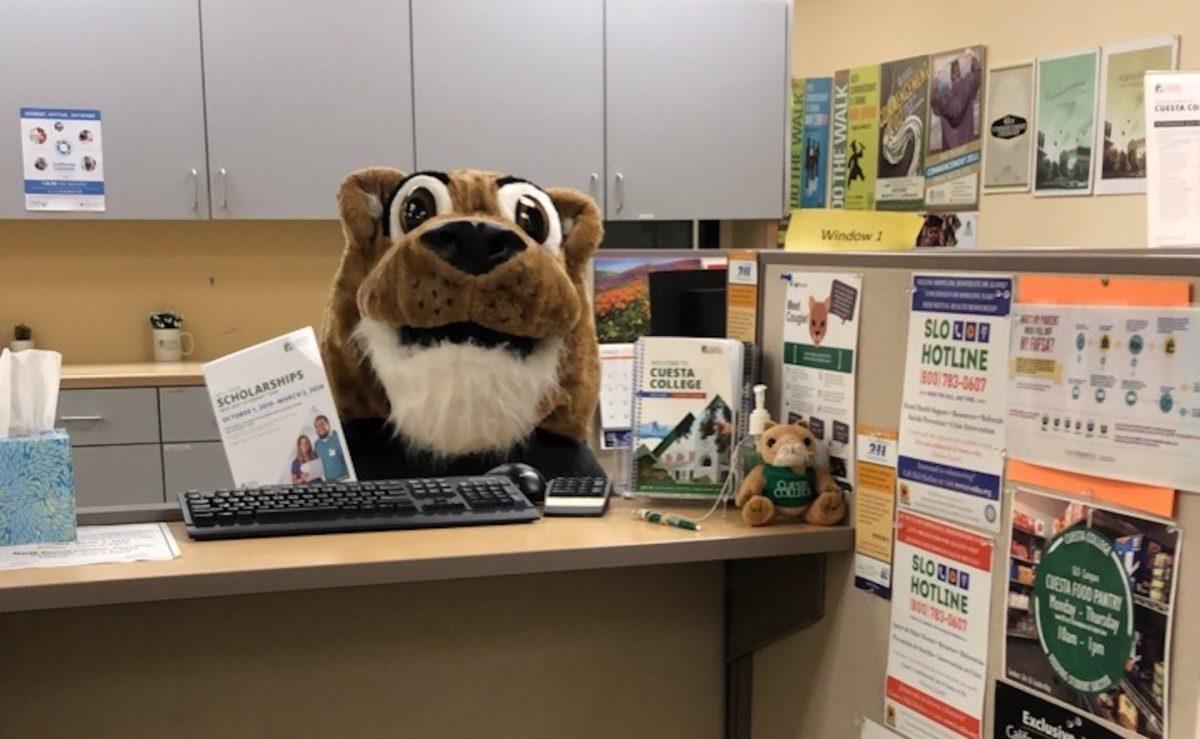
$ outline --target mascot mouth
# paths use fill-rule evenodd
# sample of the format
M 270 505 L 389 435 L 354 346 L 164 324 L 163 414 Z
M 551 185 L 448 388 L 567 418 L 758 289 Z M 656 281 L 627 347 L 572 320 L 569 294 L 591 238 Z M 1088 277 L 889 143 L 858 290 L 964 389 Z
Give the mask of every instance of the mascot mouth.
M 488 328 L 473 322 L 457 322 L 435 327 L 419 328 L 408 326 L 399 326 L 396 331 L 399 343 L 403 346 L 429 348 L 445 343 L 460 345 L 469 344 L 489 349 L 501 348 L 521 358 L 526 358 L 534 351 L 536 343 L 535 339 Z

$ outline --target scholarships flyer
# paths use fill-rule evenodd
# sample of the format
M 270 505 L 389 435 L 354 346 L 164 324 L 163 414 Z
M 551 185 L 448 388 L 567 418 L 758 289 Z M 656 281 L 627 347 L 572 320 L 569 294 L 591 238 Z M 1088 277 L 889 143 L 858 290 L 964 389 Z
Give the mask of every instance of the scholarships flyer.
M 928 208 L 938 210 L 977 210 L 982 143 L 985 46 L 978 45 L 932 55 L 930 63 L 930 76 L 928 140 L 925 174 L 925 203 Z
M 1014 458 L 1074 472 L 1187 490 L 1200 489 L 1200 380 L 1200 309 L 1174 308 L 1019 304 L 1014 310 L 1011 351 L 1013 365 L 1008 392 L 1008 448 Z
M 827 173 L 829 166 L 829 143 L 832 84 L 831 77 L 806 78 L 803 102 L 803 140 L 802 175 L 799 208 L 824 208 L 826 203 Z
M 344 438 L 313 328 L 307 327 L 204 364 L 203 371 L 225 451 L 235 484 L 242 487 L 355 480 L 355 472 Z
M 1004 675 L 1010 680 L 1129 731 L 1153 738 L 1167 737 L 1172 623 L 1182 532 L 1166 520 L 1147 518 L 1019 487 L 1013 491 L 1005 608 Z
M 935 273 L 914 275 L 901 412 L 898 469 L 898 495 L 900 508 L 916 511 L 998 532 L 1005 445 L 1005 397 L 1013 278 L 1009 275 Z
M 849 87 L 848 92 L 845 197 L 845 208 L 853 210 L 874 210 L 879 137 L 878 133 L 879 111 L 879 65 L 869 65 L 848 70 Z
M 943 739 L 981 738 L 986 684 L 993 545 L 991 538 L 931 519 L 901 511 L 897 516 L 895 589 L 893 594 L 885 692 L 885 719 L 890 726 L 906 736 Z
M 784 422 L 806 421 L 815 436 L 827 449 L 832 473 L 844 490 L 853 489 L 855 449 L 855 399 L 861 287 L 861 275 L 817 272 L 790 274 L 785 302 L 783 336 L 783 382 L 782 405 Z
M 101 111 L 97 110 L 21 107 L 20 112 L 24 179 L 25 209 L 31 211 L 82 211 L 101 212 L 105 210 L 105 181 L 102 149 Z
M 929 59 L 926 55 L 882 64 L 880 70 L 879 154 L 875 197 L 876 207 L 880 210 L 922 210 L 924 203 L 924 152 L 927 104 L 929 89 Z

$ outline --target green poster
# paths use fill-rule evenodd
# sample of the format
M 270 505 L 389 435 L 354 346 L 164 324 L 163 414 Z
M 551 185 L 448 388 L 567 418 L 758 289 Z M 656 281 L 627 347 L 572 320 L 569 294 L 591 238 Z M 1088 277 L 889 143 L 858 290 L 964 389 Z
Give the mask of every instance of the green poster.
M 846 209 L 874 210 L 878 151 L 879 89 L 880 68 L 878 64 L 850 69 L 849 77 L 847 164 L 845 204 Z
M 1043 651 L 1057 676 L 1073 689 L 1089 694 L 1105 691 L 1120 683 L 1133 643 L 1133 601 L 1128 578 L 1112 541 L 1098 530 L 1081 525 L 1062 532 L 1050 542 L 1037 568 L 1033 591 L 1037 632 Z
M 1087 195 L 1091 189 L 1092 154 L 1095 126 L 1097 52 L 1091 51 L 1082 54 L 1038 60 L 1037 80 L 1036 139 L 1037 145 L 1035 183 L 1035 194 L 1067 195 Z
M 1096 186 L 1096 194 L 1145 192 L 1146 161 L 1143 81 L 1146 71 L 1175 69 L 1178 43 L 1174 36 L 1104 47 L 1101 58 L 1100 113 L 1097 145 L 1099 157 Z
M 802 181 L 805 163 L 804 134 L 805 93 L 806 83 L 804 78 L 792 78 L 791 87 L 790 172 L 790 183 L 789 204 L 792 209 L 801 207 Z

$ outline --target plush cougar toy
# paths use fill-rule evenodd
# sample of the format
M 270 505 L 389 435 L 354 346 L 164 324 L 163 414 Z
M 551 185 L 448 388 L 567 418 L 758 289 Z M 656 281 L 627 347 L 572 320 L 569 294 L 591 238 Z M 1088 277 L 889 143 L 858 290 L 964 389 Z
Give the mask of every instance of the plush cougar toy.
M 746 476 L 735 496 L 735 504 L 742 509 L 743 520 L 752 527 L 770 523 L 777 516 L 793 520 L 801 519 L 810 524 L 831 525 L 840 522 L 846 512 L 843 494 L 819 450 L 819 442 L 803 421 L 787 425 L 768 422 L 757 443 L 757 449 L 763 461 Z
M 601 215 L 595 203 L 581 192 L 543 188 L 519 178 L 471 170 L 404 173 L 376 167 L 349 174 L 337 195 L 346 244 L 327 310 L 321 346 L 355 466 L 363 479 L 478 474 L 502 462 L 527 462 L 547 476 L 603 474 L 584 442 L 598 400 L 599 368 L 593 316 L 584 283 L 587 266 L 602 237 Z

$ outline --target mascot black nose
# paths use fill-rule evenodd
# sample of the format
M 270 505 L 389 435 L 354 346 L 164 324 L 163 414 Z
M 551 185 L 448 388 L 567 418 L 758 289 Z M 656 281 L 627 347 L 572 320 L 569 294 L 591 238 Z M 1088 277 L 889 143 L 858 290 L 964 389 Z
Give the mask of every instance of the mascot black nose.
M 486 222 L 470 221 L 452 221 L 427 232 L 420 237 L 423 243 L 443 260 L 461 271 L 474 275 L 485 274 L 524 250 L 526 244 L 516 232 Z

